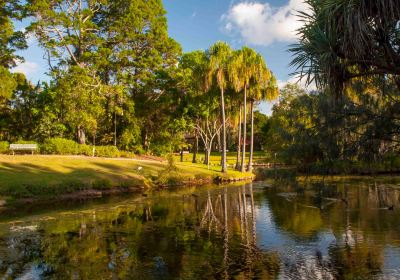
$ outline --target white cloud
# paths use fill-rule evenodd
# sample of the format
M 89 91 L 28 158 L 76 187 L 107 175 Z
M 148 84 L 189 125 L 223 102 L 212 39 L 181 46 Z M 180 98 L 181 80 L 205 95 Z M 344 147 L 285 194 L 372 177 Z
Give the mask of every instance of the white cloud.
M 272 7 L 269 3 L 251 2 L 243 2 L 233 5 L 226 14 L 222 15 L 221 19 L 224 24 L 224 29 L 231 34 L 239 34 L 246 42 L 250 44 L 267 46 L 275 42 L 293 42 L 296 38 L 296 30 L 303 24 L 298 20 L 297 11 L 306 11 L 309 7 L 301 0 L 289 0 L 287 5 L 279 7 Z
M 20 63 L 22 62 L 17 63 L 17 65 L 12 71 L 16 73 L 22 73 L 26 75 L 27 76 L 37 73 L 39 69 L 39 65 L 37 63 L 28 61 L 27 61 Z
M 197 16 L 197 12 L 195 11 L 194 11 L 191 16 L 192 20 L 193 19 Z
M 277 82 L 279 90 L 280 89 L 282 89 L 285 85 L 289 83 L 293 84 L 297 84 L 301 87 L 307 89 L 305 90 L 312 91 L 317 90 L 317 88 L 314 82 L 313 81 L 310 85 L 306 86 L 306 78 L 304 78 L 300 80 L 299 79 L 298 77 L 292 77 L 285 81 L 281 80 L 278 80 Z

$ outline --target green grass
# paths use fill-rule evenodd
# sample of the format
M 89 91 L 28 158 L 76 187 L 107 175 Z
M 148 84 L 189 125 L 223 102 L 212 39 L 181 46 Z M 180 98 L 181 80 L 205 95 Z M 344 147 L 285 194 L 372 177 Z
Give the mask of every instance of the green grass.
M 212 180 L 217 177 L 234 178 L 250 177 L 251 174 L 229 170 L 227 174 L 221 174 L 219 166 L 212 165 L 209 170 L 204 164 L 193 164 L 188 162 L 176 163 L 177 169 L 173 172 L 165 171 L 167 164 L 163 162 L 151 161 L 143 161 L 132 159 L 115 159 L 95 158 L 80 156 L 58 156 L 26 155 L 16 156 L 0 155 L 0 196 L 10 199 L 46 196 L 55 196 L 80 190 L 94 189 L 108 189 L 114 187 L 135 187 L 150 186 L 159 182 L 159 179 L 167 177 L 163 183 L 172 181 L 176 183 L 200 180 Z M 138 171 L 138 167 L 143 168 Z
M 256 163 L 267 163 L 270 159 L 268 153 L 261 151 L 255 151 L 253 157 L 253 162 Z M 212 152 L 211 155 L 210 160 L 210 164 L 215 165 L 219 165 L 221 160 L 221 156 L 219 152 Z M 232 166 L 236 164 L 236 152 L 227 152 L 227 164 Z M 186 162 L 192 162 L 193 153 L 188 153 L 190 154 L 184 154 L 183 161 Z M 198 162 L 203 162 L 205 155 L 204 153 L 199 153 L 197 157 Z M 180 155 L 175 155 L 176 161 L 180 161 Z M 249 154 L 247 151 L 246 153 L 246 162 L 247 162 L 249 158 Z

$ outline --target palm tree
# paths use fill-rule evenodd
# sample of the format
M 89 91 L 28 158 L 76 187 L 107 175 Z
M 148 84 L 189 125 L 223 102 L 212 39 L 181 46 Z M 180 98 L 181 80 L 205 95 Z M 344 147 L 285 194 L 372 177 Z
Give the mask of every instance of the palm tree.
M 321 90 L 327 86 L 333 94 L 342 94 L 351 80 L 378 75 L 392 75 L 400 91 L 400 49 L 399 31 L 400 7 L 399 0 L 366 0 L 362 1 L 346 0 L 304 0 L 309 7 L 308 12 L 300 12 L 300 19 L 304 23 L 298 31 L 299 42 L 290 49 L 294 57 L 291 65 L 296 68 L 295 75 L 305 79 L 307 84 L 314 82 Z
M 254 84 L 252 88 L 253 89 L 250 94 L 251 125 L 250 152 L 249 158 L 248 171 L 250 172 L 252 171 L 254 148 L 254 103 L 262 100 L 271 101 L 277 98 L 279 94 L 277 83 L 275 78 L 267 67 L 262 57 L 259 54 L 256 65 L 258 70 L 255 75 L 253 80 Z
M 247 92 L 249 88 L 251 79 L 252 79 L 256 72 L 257 68 L 255 67 L 257 59 L 257 53 L 252 49 L 244 46 L 241 50 L 237 51 L 231 61 L 231 68 L 230 75 L 231 81 L 236 91 L 238 92 L 243 89 L 244 90 L 243 101 L 243 131 L 242 152 L 241 171 L 245 173 L 245 164 L 246 140 L 247 132 L 246 134 L 247 101 Z
M 239 71 L 242 64 L 242 55 L 240 49 L 233 52 L 230 64 L 229 65 L 229 78 L 232 86 L 234 90 L 237 94 L 239 100 L 238 104 L 239 108 L 238 133 L 237 156 L 235 170 L 241 170 L 240 158 L 241 154 L 242 130 L 242 104 L 240 94 L 243 89 L 243 84 L 241 80 Z
M 222 134 L 222 145 L 221 164 L 222 168 L 221 172 L 225 174 L 227 170 L 226 159 L 226 128 L 225 105 L 225 101 L 224 92 L 227 87 L 228 77 L 228 67 L 230 59 L 232 54 L 232 50 L 228 44 L 224 42 L 217 42 L 208 50 L 209 60 L 209 67 L 207 84 L 209 88 L 215 81 L 220 91 L 220 106 L 221 112 Z

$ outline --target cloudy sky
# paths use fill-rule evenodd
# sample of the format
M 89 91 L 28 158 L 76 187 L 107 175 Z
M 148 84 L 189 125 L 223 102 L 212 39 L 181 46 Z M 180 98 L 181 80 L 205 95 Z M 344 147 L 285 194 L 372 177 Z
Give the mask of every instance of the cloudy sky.
M 184 52 L 200 49 L 207 49 L 210 45 L 219 40 L 227 41 L 234 48 L 239 48 L 246 45 L 254 48 L 264 56 L 269 67 L 275 74 L 281 85 L 292 78 L 288 75 L 294 70 L 287 67 L 291 60 L 291 55 L 287 51 L 290 44 L 296 41 L 296 30 L 300 24 L 296 15 L 298 11 L 307 9 L 302 0 L 261 0 L 257 1 L 223 0 L 164 0 L 164 6 L 167 12 L 170 36 L 177 40 L 182 45 Z M 47 68 L 46 62 L 43 58 L 43 52 L 38 46 L 34 38 L 29 38 L 29 49 L 20 53 L 26 58 L 25 63 L 19 65 L 13 70 L 23 72 L 34 82 L 41 80 L 47 80 L 46 72 Z M 269 112 L 269 106 L 263 104 L 261 109 L 265 112 Z M 24 28 L 24 23 L 17 23 L 15 28 L 20 29 Z

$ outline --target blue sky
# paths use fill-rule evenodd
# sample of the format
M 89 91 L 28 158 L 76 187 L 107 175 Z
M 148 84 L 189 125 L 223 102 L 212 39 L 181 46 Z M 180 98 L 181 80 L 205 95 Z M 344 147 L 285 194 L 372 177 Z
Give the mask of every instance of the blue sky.
M 295 11 L 306 10 L 305 4 L 300 0 L 263 0 L 257 1 L 221 0 L 163 0 L 167 14 L 170 36 L 179 42 L 185 52 L 200 49 L 206 49 L 216 41 L 221 40 L 228 42 L 234 48 L 240 48 L 244 45 L 250 46 L 263 55 L 268 65 L 282 85 L 289 80 L 294 80 L 288 75 L 294 70 L 287 67 L 291 60 L 291 54 L 287 51 L 290 44 L 296 41 L 295 31 L 299 26 Z M 25 73 L 29 79 L 35 82 L 39 80 L 47 80 L 46 72 L 48 68 L 46 62 L 43 58 L 43 52 L 38 46 L 36 41 L 32 37 L 29 41 L 29 48 L 21 53 L 25 58 L 25 62 L 17 67 L 14 71 L 20 71 Z M 268 113 L 271 107 L 263 103 L 260 108 L 263 112 Z M 16 29 L 24 28 L 24 23 L 16 23 Z

